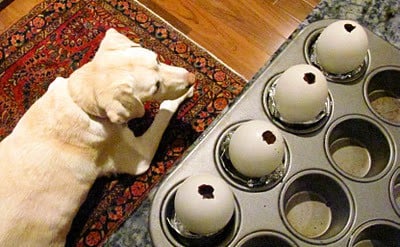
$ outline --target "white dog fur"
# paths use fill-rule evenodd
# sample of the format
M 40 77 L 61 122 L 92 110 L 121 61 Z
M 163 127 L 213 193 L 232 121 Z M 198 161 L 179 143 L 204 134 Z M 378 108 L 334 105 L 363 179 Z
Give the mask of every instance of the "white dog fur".
M 93 60 L 74 72 L 69 78 L 57 78 L 42 97 L 35 102 L 19 122 L 11 134 L 0 143 L 0 246 L 64 246 L 73 219 L 97 177 L 111 173 L 141 174 L 147 170 L 158 147 L 161 138 L 173 114 L 184 99 L 191 96 L 195 75 L 184 69 L 158 62 L 156 53 L 141 47 L 113 29 L 109 29 L 106 34 Z M 152 99 L 162 101 L 159 112 L 150 128 L 141 137 L 135 137 L 127 127 L 127 120 L 144 116 L 143 102 Z

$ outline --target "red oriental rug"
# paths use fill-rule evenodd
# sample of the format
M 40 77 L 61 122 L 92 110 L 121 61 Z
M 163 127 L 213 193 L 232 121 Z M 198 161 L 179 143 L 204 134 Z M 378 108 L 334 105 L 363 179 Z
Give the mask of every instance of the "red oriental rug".
M 112 26 L 143 46 L 151 49 L 158 53 L 164 62 L 183 67 L 196 74 L 197 85 L 194 97 L 184 103 L 176 114 L 164 136 L 150 169 L 143 175 L 134 177 L 122 174 L 98 179 L 90 192 L 88 197 L 75 219 L 67 241 L 67 246 L 97 246 L 102 244 L 135 210 L 147 195 L 150 189 L 155 186 L 176 161 L 222 111 L 242 90 L 246 83 L 244 79 L 228 69 L 212 56 L 137 2 L 132 0 L 125 1 L 109 0 L 96 1 L 84 0 L 47 0 L 38 5 L 26 16 L 0 36 L 0 140 L 10 133 L 23 113 L 44 93 L 51 82 L 58 76 L 68 77 L 70 73 L 90 60 L 93 56 L 106 30 Z M 147 102 L 146 107 L 146 114 L 144 118 L 134 120 L 129 123 L 133 131 L 138 135 L 148 127 L 158 109 L 158 102 Z

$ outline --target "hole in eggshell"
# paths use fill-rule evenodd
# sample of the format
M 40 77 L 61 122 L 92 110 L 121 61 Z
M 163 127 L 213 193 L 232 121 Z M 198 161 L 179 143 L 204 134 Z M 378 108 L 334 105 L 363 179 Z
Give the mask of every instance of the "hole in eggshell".
M 305 73 L 303 79 L 309 84 L 314 84 L 315 82 L 315 75 L 313 73 L 309 72 L 310 73 Z
M 262 134 L 263 140 L 267 142 L 267 144 L 271 144 L 275 143 L 276 139 L 275 135 L 270 131 L 268 130 L 266 131 Z
M 213 187 L 209 185 L 204 184 L 198 187 L 198 193 L 203 196 L 203 199 L 214 199 L 214 193 L 213 195 L 214 189 Z
M 348 23 L 344 25 L 344 29 L 345 28 L 347 32 L 351 33 L 351 32 L 357 27 L 351 24 Z

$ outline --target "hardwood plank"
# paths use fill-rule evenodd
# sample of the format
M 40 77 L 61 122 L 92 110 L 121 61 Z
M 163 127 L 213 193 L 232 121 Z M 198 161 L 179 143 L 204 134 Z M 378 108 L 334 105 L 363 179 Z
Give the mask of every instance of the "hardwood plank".
M 249 79 L 268 59 L 286 39 L 298 25 L 299 21 L 286 11 L 279 6 L 271 2 L 260 0 L 230 0 L 218 1 L 210 0 L 196 1 L 174 0 L 165 1 L 157 0 L 139 0 L 145 5 L 175 26 L 180 29 L 180 23 L 184 23 L 186 27 L 181 30 L 187 30 L 186 34 L 202 46 L 218 57 L 229 66 Z M 174 16 L 174 19 L 168 19 L 168 16 Z M 309 11 L 305 7 L 302 11 Z
M 296 28 L 299 24 L 319 1 L 315 0 L 277 0 L 273 1 L 257 0 L 222 0 L 218 1 L 212 0 L 193 1 L 179 0 L 138 0 L 194 41 L 212 53 L 228 66 L 246 78 L 250 79 Z M 15 0 L 10 5 L 0 11 L 0 33 L 3 32 L 43 0 Z
M 0 11 L 0 33 L 2 33 L 18 20 L 24 16 L 35 6 L 39 3 L 43 1 L 44 0 L 14 0 L 14 1 L 10 3 L 7 7 Z
M 278 0 L 276 3 L 276 7 L 279 8 L 287 13 L 294 18 L 299 22 L 303 21 L 307 15 L 307 14 L 311 12 L 315 5 L 311 5 L 311 3 L 307 1 L 302 1 L 282 0 Z
M 319 5 L 320 0 L 302 0 L 310 4 L 310 6 L 311 6 L 315 7 L 318 3 Z

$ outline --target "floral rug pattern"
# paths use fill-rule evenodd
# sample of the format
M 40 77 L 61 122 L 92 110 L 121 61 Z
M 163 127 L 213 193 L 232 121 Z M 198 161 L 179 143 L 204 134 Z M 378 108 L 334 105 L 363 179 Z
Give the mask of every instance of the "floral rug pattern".
M 196 74 L 196 89 L 193 97 L 183 103 L 167 129 L 151 167 L 145 174 L 136 177 L 123 174 L 98 179 L 91 190 L 87 199 L 75 219 L 67 241 L 67 246 L 101 246 L 119 226 L 133 213 L 150 191 L 161 179 L 165 174 L 213 121 L 242 91 L 246 84 L 244 79 L 227 68 L 207 52 L 197 46 L 184 36 L 134 0 L 121 1 L 113 0 L 94 1 L 86 0 L 47 0 L 38 5 L 26 16 L 0 36 L 0 140 L 7 136 L 27 109 L 42 95 L 53 80 L 59 76 L 66 77 L 93 57 L 106 30 L 113 27 L 144 47 L 154 50 L 165 63 L 183 67 Z M 159 102 L 146 102 L 146 114 L 144 118 L 130 121 L 129 125 L 136 135 L 143 133 L 152 121 L 158 110 Z

